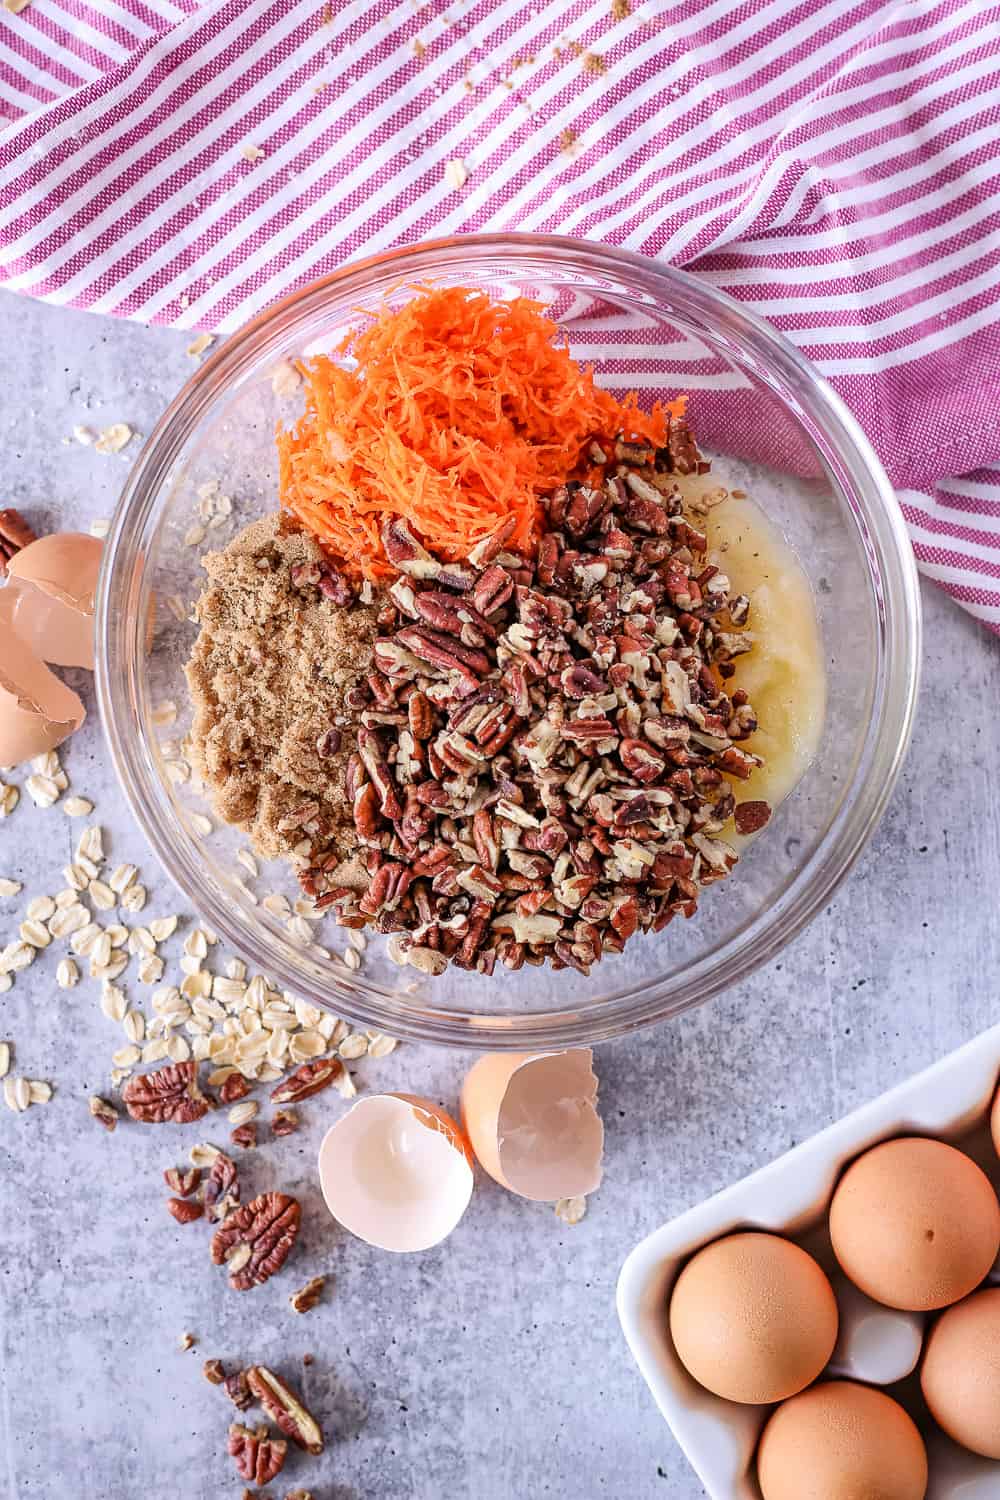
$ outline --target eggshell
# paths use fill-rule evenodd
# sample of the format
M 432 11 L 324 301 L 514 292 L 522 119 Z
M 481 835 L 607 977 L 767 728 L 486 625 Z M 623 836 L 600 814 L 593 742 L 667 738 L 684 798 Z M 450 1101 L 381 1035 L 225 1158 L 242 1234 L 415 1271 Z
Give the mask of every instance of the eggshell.
M 1000 1249 L 1000 1205 L 988 1178 L 968 1156 L 944 1142 L 916 1137 L 906 1137 L 882 1143 L 862 1155 L 848 1169 L 837 1186 L 830 1207 L 829 1226 L 834 1251 L 844 1272 L 868 1295 L 890 1307 L 923 1311 L 944 1307 L 967 1295 L 986 1277 Z
M 1000 1460 L 1000 1288 L 979 1291 L 947 1310 L 935 1323 L 928 1338 L 921 1373 L 921 1385 L 927 1405 L 941 1428 L 957 1443 L 983 1457 Z M 1000 1494 L 1000 1473 L 996 1484 Z
M 12 628 L 42 659 L 56 665 L 94 668 L 93 610 L 102 551 L 102 541 L 81 533 L 66 532 L 46 535 L 17 552 L 8 564 L 9 582 L 5 591 L 6 612 Z
M 924 1332 L 924 1315 L 917 1313 L 888 1308 L 868 1297 L 846 1277 L 838 1276 L 833 1283 L 839 1311 L 840 1325 L 837 1343 L 830 1361 L 829 1373 L 878 1385 L 890 1385 L 911 1374 L 920 1359 Z
M 604 1129 L 596 1110 L 597 1078 L 593 1071 L 593 1055 L 589 1048 L 548 1054 L 488 1054 L 479 1059 L 465 1078 L 461 1104 L 463 1124 L 476 1155 L 487 1173 L 507 1189 L 536 1202 L 593 1193 L 600 1184 Z
M 990 1119 L 991 1134 L 994 1147 L 998 1155 L 1000 1155 L 1000 1090 L 998 1090 L 993 1102 Z
M 758 1476 L 763 1500 L 924 1500 L 928 1479 L 927 1453 L 918 1430 L 902 1406 L 882 1392 L 853 1382 L 837 1381 L 818 1384 L 785 1402 L 773 1413 L 762 1434 L 757 1457 Z
M 32 650 L 0 623 L 0 766 L 11 766 L 55 748 L 82 725 L 86 710 L 79 697 L 57 678 Z
M 719 1239 L 696 1253 L 677 1279 L 670 1299 L 668 1324 L 678 1358 L 696 1381 L 719 1397 L 745 1404 L 764 1404 L 793 1395 L 817 1378 L 829 1360 L 838 1334 L 838 1309 L 830 1282 L 816 1261 L 800 1247 L 776 1235 L 748 1232 Z
M 397 1253 L 425 1250 L 443 1240 L 458 1224 L 470 1201 L 474 1181 L 471 1149 L 456 1123 L 447 1113 L 425 1099 L 400 1093 L 364 1097 L 327 1132 L 319 1151 L 319 1171 L 323 1196 L 331 1213 L 349 1231 L 373 1246 Z

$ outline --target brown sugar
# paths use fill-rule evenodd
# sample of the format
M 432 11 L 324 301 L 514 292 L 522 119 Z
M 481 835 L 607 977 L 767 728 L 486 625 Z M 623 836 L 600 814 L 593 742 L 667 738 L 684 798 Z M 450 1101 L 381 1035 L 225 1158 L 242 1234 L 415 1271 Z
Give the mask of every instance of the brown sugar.
M 370 669 L 377 606 L 356 601 L 346 606 L 326 597 L 317 584 L 327 561 L 315 541 L 277 514 L 249 525 L 222 552 L 208 553 L 203 560 L 209 581 L 195 608 L 201 630 L 186 669 L 194 710 L 191 756 L 218 817 L 245 830 L 262 858 L 287 856 L 304 837 L 341 858 L 349 855 L 356 842 L 351 812 L 344 795 L 344 771 L 355 742 L 354 720 L 344 697 Z

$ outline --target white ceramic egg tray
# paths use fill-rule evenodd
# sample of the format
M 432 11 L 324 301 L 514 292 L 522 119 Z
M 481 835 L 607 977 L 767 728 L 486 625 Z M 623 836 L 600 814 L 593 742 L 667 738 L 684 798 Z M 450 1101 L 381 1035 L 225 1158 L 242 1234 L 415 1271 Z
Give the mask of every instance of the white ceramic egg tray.
M 726 1190 L 654 1231 L 630 1253 L 619 1276 L 617 1309 L 628 1344 L 663 1415 L 712 1500 L 761 1500 L 753 1459 L 758 1437 L 772 1407 L 742 1406 L 714 1396 L 692 1380 L 678 1360 L 669 1333 L 667 1314 L 669 1293 L 682 1266 L 697 1249 L 724 1234 L 741 1229 L 757 1228 L 778 1232 L 801 1243 L 831 1275 L 841 1312 L 841 1336 L 827 1372 L 883 1386 L 911 1412 L 927 1439 L 930 1464 L 929 1500 L 999 1500 L 1000 1464 L 967 1454 L 930 1427 L 915 1375 L 923 1332 L 924 1315 L 896 1312 L 873 1302 L 844 1280 L 833 1256 L 825 1220 L 832 1190 L 843 1168 L 863 1150 L 885 1139 L 909 1133 L 933 1136 L 958 1144 L 1000 1185 L 1000 1166 L 990 1138 L 987 1119 L 1000 1072 L 1000 1027 L 996 1027 Z M 1000 1280 L 1000 1261 L 991 1279 Z

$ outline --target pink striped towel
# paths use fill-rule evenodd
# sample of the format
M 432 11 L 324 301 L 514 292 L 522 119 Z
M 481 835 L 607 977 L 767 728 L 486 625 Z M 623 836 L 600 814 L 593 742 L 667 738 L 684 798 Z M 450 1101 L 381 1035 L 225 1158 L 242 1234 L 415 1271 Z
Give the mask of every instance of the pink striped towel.
M 359 254 L 444 233 L 510 229 L 571 234 L 666 258 L 728 290 L 783 329 L 824 371 L 864 424 L 897 487 L 921 569 L 1000 634 L 1000 5 L 976 0 L 478 0 L 0 0 L 0 267 L 9 287 L 58 303 L 179 327 L 231 330 L 270 301 Z

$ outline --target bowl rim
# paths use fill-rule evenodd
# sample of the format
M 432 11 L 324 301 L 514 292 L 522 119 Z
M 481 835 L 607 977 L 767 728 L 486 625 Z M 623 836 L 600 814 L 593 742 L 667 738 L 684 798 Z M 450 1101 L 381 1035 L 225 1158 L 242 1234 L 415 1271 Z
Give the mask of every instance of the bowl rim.
M 882 816 L 904 760 L 914 723 L 920 675 L 922 626 L 917 567 L 903 515 L 885 471 L 857 420 L 815 367 L 783 334 L 731 296 L 684 270 L 619 248 L 551 235 L 489 234 L 437 238 L 353 260 L 269 306 L 239 328 L 195 371 L 163 413 L 138 454 L 117 506 L 104 550 L 95 606 L 97 698 L 106 741 L 127 804 L 165 871 L 187 900 L 237 952 L 250 959 L 283 988 L 401 1038 L 500 1050 L 528 1050 L 587 1044 L 625 1034 L 703 1003 L 766 964 L 804 929 L 849 872 Z M 126 631 L 138 646 L 137 609 L 128 623 L 141 535 L 173 463 L 224 383 L 235 382 L 273 357 L 293 326 L 321 308 L 331 293 L 357 282 L 381 291 L 463 262 L 474 276 L 477 265 L 501 258 L 523 265 L 571 265 L 592 275 L 641 279 L 658 306 L 671 306 L 671 292 L 724 328 L 715 335 L 745 364 L 752 346 L 755 374 L 839 463 L 839 478 L 867 547 L 875 553 L 886 588 L 874 599 L 882 634 L 881 664 L 866 734 L 849 786 L 865 794 L 848 806 L 848 793 L 827 831 L 770 910 L 683 974 L 684 994 L 663 997 L 661 977 L 630 984 L 581 1012 L 571 1008 L 505 1015 L 444 1010 L 419 996 L 401 997 L 356 975 L 339 982 L 284 939 L 266 941 L 244 925 L 204 876 L 183 877 L 169 834 L 146 810 L 149 758 L 134 753 L 143 740 L 124 681 L 133 681 L 138 650 L 123 652 L 123 671 L 111 671 Z

